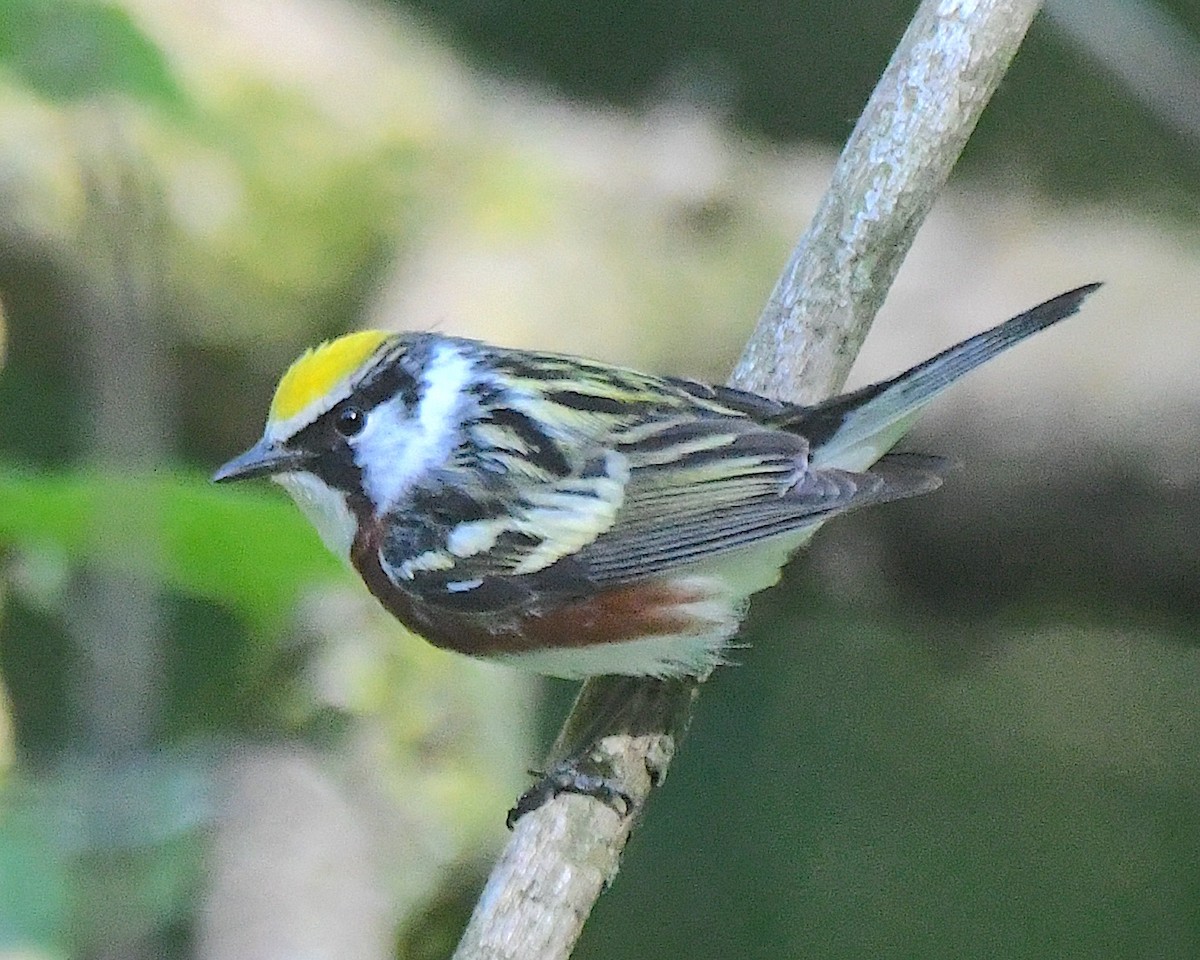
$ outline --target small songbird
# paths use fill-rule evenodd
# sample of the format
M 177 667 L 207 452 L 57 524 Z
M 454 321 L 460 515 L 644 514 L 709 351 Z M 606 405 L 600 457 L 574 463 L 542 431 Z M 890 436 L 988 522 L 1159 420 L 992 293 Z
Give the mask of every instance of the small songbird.
M 850 510 L 929 492 L 940 485 L 947 462 L 938 457 L 889 453 L 923 406 L 959 377 L 1029 336 L 1075 313 L 1095 284 L 1063 294 L 955 346 L 890 380 L 809 407 L 789 404 L 735 389 L 640 373 L 574 357 L 509 349 L 432 333 L 355 332 L 309 350 L 290 367 L 277 387 L 261 441 L 219 469 L 216 482 L 269 475 L 286 488 L 335 553 L 348 559 L 383 606 L 410 629 L 440 647 L 569 679 L 610 674 L 668 677 L 703 676 L 723 662 L 753 594 L 776 582 L 789 556 L 829 518 Z

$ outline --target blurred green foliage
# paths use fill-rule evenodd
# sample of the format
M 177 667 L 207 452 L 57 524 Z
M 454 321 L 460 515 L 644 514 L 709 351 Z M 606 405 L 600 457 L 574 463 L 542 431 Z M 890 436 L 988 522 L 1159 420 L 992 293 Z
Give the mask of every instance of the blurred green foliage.
M 83 956 L 110 945 L 145 941 L 189 918 L 200 887 L 207 829 L 211 826 L 213 757 L 199 754 L 157 752 L 116 768 L 110 763 L 91 765 L 78 756 L 53 771 L 19 774 L 4 784 L 0 834 L 0 951 L 35 948 L 52 956 Z
M 463 52 L 502 74 L 531 78 L 579 98 L 631 107 L 673 97 L 713 107 L 741 127 L 779 141 L 821 141 L 840 148 L 917 5 L 911 0 L 881 0 L 854 4 L 825 0 L 730 5 L 722 0 L 656 0 L 640 3 L 570 4 L 555 0 L 390 0 L 395 6 L 418 10 L 443 29 Z M 1010 170 L 1055 195 L 1092 199 L 1114 197 L 1147 205 L 1162 215 L 1191 218 L 1200 204 L 1200 160 L 1192 144 L 1168 130 L 1043 15 L 1033 25 L 1020 54 L 964 152 L 959 171 L 985 176 L 997 173 L 997 157 L 1020 166 Z M 1151 20 L 1161 12 L 1175 18 L 1195 36 L 1200 30 L 1200 7 L 1191 0 L 1154 0 L 1137 11 Z
M 171 72 L 161 50 L 136 25 L 126 12 L 111 4 L 71 0 L 0 0 L 0 62 L 37 93 L 53 100 L 69 102 L 111 94 L 132 96 L 139 101 L 179 110 L 187 101 Z
M 272 377 L 301 346 L 353 324 L 376 274 L 390 259 L 409 205 L 413 136 L 402 128 L 374 138 L 332 138 L 313 97 L 232 69 L 235 97 L 196 81 L 196 64 L 146 31 L 147 12 L 104 2 L 0 0 L 0 155 L 11 213 L 0 231 L 0 284 L 12 323 L 12 350 L 0 381 L 0 538 L 6 587 L 0 662 L 0 950 L 51 956 L 182 956 L 192 949 L 203 904 L 235 881 L 213 847 L 247 798 L 228 787 L 245 768 L 286 773 L 292 753 L 302 750 L 308 778 L 370 823 L 400 820 L 381 841 L 392 852 L 376 870 L 378 922 L 392 924 L 436 893 L 449 864 L 464 875 L 499 832 L 503 805 L 520 784 L 529 706 L 526 684 L 458 666 L 371 614 L 341 614 L 334 637 L 314 609 L 336 607 L 351 578 L 285 496 L 264 489 L 214 490 L 203 476 L 173 464 L 229 457 L 261 420 Z M 161 366 L 122 368 L 149 379 L 123 382 L 129 432 L 115 446 L 142 466 L 94 466 L 98 377 L 92 365 L 129 349 Z M 153 597 L 150 645 L 100 632 L 122 629 L 121 600 Z M 109 717 L 122 715 L 122 671 L 150 712 L 125 741 Z M 180 432 L 148 437 L 139 421 L 152 394 L 169 406 L 155 428 Z M 118 343 L 96 317 L 131 318 L 123 333 L 143 342 Z M 356 752 L 375 758 L 365 779 L 352 770 Z M 173 466 L 151 465 L 165 449 Z
M 314 537 L 311 527 L 293 506 L 280 497 L 256 490 L 217 490 L 200 477 L 177 475 L 41 475 L 10 472 L 0 475 L 0 540 L 19 549 L 58 549 L 69 564 L 87 563 L 114 565 L 135 564 L 134 573 L 150 576 L 163 587 L 217 603 L 237 614 L 255 634 L 278 632 L 304 590 L 348 573 Z M 101 518 L 124 503 L 131 505 L 160 524 L 161 550 L 151 555 L 153 568 L 144 567 L 145 556 L 114 555 L 108 543 L 93 536 Z
M 9 471 L 0 476 L 0 541 L 5 545 L 14 589 L 9 601 L 61 610 L 71 570 L 85 567 L 151 580 L 159 590 L 212 603 L 232 614 L 229 626 L 237 636 L 278 638 L 304 590 L 347 576 L 336 560 L 322 548 L 299 513 L 279 498 L 253 491 L 218 492 L 200 478 L 175 474 L 38 474 Z M 211 808 L 203 799 L 215 757 L 191 752 L 174 756 L 157 751 L 118 764 L 57 757 L 51 770 L 17 772 L 5 785 L 0 802 L 0 945 L 36 944 L 70 956 L 99 944 L 128 942 L 186 914 L 200 882 L 201 830 L 210 826 Z M 142 532 L 158 532 L 158 548 L 118 552 L 104 536 L 110 515 L 122 513 L 122 505 L 135 509 L 144 521 Z M 22 724 L 34 714 L 13 644 L 21 639 L 10 617 L 7 643 L 1 656 Z M 242 685 L 250 681 L 256 667 L 244 658 L 233 679 Z M 36 735 L 18 729 L 18 743 L 36 752 Z M 192 669 L 184 676 L 194 686 L 203 669 Z M 197 633 L 200 638 L 212 630 L 211 617 Z M 189 699 L 182 697 L 175 708 L 188 712 Z M 182 730 L 196 730 L 195 719 Z

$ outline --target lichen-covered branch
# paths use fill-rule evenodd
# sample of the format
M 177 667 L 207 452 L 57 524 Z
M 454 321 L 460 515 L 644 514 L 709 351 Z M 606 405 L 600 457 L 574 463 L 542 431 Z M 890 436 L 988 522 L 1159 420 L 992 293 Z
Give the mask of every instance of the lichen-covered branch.
M 1039 0 L 924 0 L 872 95 L 835 169 L 833 180 L 809 228 L 800 239 L 755 329 L 730 384 L 803 403 L 829 395 L 840 387 L 907 250 L 1037 12 Z M 616 873 L 623 847 L 655 784 L 662 779 L 688 722 L 698 683 L 605 677 L 587 681 L 554 749 L 560 755 L 586 735 L 597 743 L 593 756 L 612 771 L 634 803 L 634 815 L 624 817 L 596 799 L 564 794 L 521 819 L 487 884 L 454 957 L 458 960 L 558 959 L 568 957 L 595 901 Z

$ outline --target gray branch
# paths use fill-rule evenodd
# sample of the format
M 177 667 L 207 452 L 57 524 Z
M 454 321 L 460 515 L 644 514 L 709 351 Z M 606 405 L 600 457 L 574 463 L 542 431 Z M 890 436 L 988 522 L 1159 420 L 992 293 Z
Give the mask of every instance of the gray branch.
M 730 383 L 773 396 L 809 403 L 839 389 L 908 249 L 1040 5 L 1038 0 L 924 0 L 872 95 L 837 164 L 829 190 L 783 272 Z M 458 960 L 514 960 L 531 957 L 552 960 L 568 957 L 597 898 L 615 876 L 621 852 L 654 786 L 661 782 L 689 719 L 699 683 L 601 676 L 585 683 L 552 753 L 551 761 L 582 745 L 595 744 L 591 758 L 611 769 L 633 802 L 635 815 L 624 817 L 595 799 L 564 794 L 521 819 L 485 888 L 454 956 Z

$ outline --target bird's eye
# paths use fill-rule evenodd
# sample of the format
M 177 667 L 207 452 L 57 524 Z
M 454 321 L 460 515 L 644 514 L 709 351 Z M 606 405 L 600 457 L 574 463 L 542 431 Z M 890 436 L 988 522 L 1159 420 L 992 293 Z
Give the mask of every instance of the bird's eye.
M 361 432 L 366 422 L 366 415 L 359 407 L 349 406 L 341 410 L 336 417 L 334 425 L 337 432 L 345 438 L 350 438 Z

